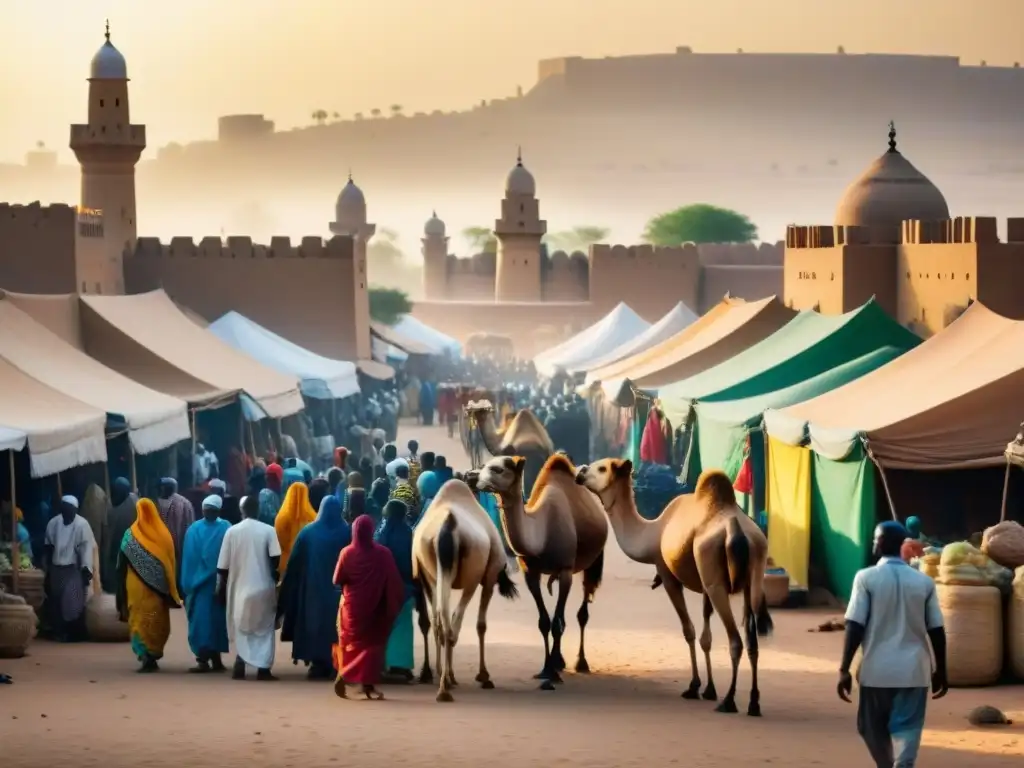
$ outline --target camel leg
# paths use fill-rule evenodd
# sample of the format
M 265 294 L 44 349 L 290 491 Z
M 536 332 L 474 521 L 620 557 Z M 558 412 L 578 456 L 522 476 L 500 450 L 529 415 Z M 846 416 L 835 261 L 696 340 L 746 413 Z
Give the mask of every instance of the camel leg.
M 561 641 L 566 628 L 565 609 L 572 586 L 573 579 L 572 570 L 568 569 L 563 571 L 558 575 L 559 591 L 552 622 L 552 647 L 550 665 L 555 672 L 562 672 L 566 666 L 561 649 Z
M 487 670 L 485 658 L 485 637 L 487 629 L 487 611 L 493 595 L 494 583 L 483 587 L 480 600 L 476 627 L 478 636 L 479 648 L 479 670 L 476 679 L 483 689 L 493 689 L 494 685 Z
M 554 690 L 553 682 L 560 681 L 560 677 L 550 666 L 551 656 L 550 643 L 551 621 L 544 602 L 541 584 L 541 575 L 535 570 L 528 570 L 525 575 L 525 581 L 528 589 L 535 601 L 539 615 L 538 628 L 542 635 L 544 642 L 544 662 L 541 672 L 534 677 L 545 682 L 540 687 L 544 690 Z
M 431 626 L 430 607 L 433 603 L 432 595 L 425 578 L 420 580 L 421 594 L 417 596 L 418 625 L 423 637 L 424 647 L 424 660 L 419 679 L 420 684 L 430 684 L 434 681 L 429 659 L 429 637 Z M 440 664 L 440 659 L 435 657 L 438 664 Z
M 714 613 L 714 607 L 708 595 L 703 594 L 703 626 L 699 642 L 705 657 L 707 677 L 707 685 L 702 695 L 703 699 L 709 701 L 717 701 L 717 692 L 714 684 L 713 677 L 710 652 L 712 644 L 711 619 Z
M 659 564 L 657 571 L 662 580 L 664 589 L 670 600 L 681 622 L 684 636 L 689 648 L 692 673 L 691 681 L 687 690 L 683 692 L 682 699 L 699 699 L 701 682 L 698 672 L 696 649 L 696 634 L 694 626 L 688 614 L 688 610 L 685 602 L 682 585 L 668 569 Z
M 439 688 L 436 698 L 437 702 L 449 702 L 453 701 L 449 679 L 449 666 L 451 662 L 451 656 L 448 652 L 447 634 L 444 627 L 445 622 L 435 612 L 434 621 L 435 647 L 439 678 Z
M 732 672 L 730 686 L 721 704 L 717 707 L 716 711 L 724 713 L 736 713 L 735 694 L 737 685 L 738 669 L 744 650 L 742 638 L 738 629 L 730 606 L 728 590 L 722 584 L 716 584 L 706 588 L 708 596 L 725 628 L 729 641 Z
M 603 550 L 597 559 L 583 574 L 583 601 L 577 615 L 580 631 L 580 643 L 578 657 L 575 669 L 576 673 L 590 673 L 590 668 L 585 653 L 585 629 L 589 620 L 589 605 L 593 600 L 594 595 L 602 579 L 603 573 L 604 553 Z
M 453 613 L 449 633 L 447 639 L 447 643 L 449 656 L 451 656 L 459 638 L 464 617 L 469 604 L 476 590 L 475 585 L 467 589 L 462 590 L 461 597 L 457 606 Z M 455 680 L 453 665 L 450 657 L 447 667 L 449 682 L 452 687 L 457 687 L 459 683 Z
M 758 672 L 759 644 L 756 618 L 756 614 L 752 607 L 751 592 L 749 586 L 744 591 L 744 623 L 746 632 L 748 660 L 751 666 L 752 684 L 747 716 L 761 717 L 759 686 L 758 688 Z

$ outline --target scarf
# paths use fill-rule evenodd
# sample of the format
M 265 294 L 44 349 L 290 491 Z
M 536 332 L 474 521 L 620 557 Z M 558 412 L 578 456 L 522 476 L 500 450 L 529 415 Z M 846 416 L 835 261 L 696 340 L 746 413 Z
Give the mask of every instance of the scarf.
M 137 505 L 137 517 L 135 523 L 126 531 L 122 541 L 121 550 L 137 575 L 153 591 L 170 599 L 176 605 L 181 602 L 176 582 L 176 565 L 174 541 L 152 501 L 148 499 L 141 499 Z
M 275 520 L 274 525 L 281 549 L 280 566 L 279 570 L 282 574 L 286 571 L 287 563 L 296 538 L 301 530 L 316 518 L 316 513 L 310 504 L 309 497 L 309 490 L 303 482 L 296 482 L 289 486 L 287 493 Z

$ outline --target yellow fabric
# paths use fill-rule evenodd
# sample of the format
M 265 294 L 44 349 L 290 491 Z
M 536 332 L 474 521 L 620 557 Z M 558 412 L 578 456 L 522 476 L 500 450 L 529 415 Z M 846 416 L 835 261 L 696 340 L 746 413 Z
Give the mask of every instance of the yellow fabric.
M 169 606 L 165 598 L 152 590 L 138 577 L 133 569 L 127 568 L 126 587 L 128 611 L 128 622 L 132 646 L 137 656 L 147 655 L 155 659 L 161 658 L 171 630 Z
M 810 531 L 811 517 L 811 452 L 809 448 L 790 445 L 769 437 L 768 446 L 768 552 L 776 566 L 786 570 L 793 585 L 807 589 L 809 580 Z
M 282 576 L 285 572 L 289 556 L 299 532 L 307 525 L 314 521 L 316 517 L 316 513 L 310 505 L 308 488 L 304 483 L 296 482 L 289 487 L 284 500 L 275 520 L 275 529 L 278 537 L 281 550 L 280 565 L 279 569 Z
M 170 532 L 161 518 L 154 503 L 146 497 L 137 502 L 137 517 L 130 530 L 132 535 L 142 548 L 160 562 L 163 567 L 172 598 L 177 605 L 181 602 L 176 582 L 176 559 L 174 542 Z

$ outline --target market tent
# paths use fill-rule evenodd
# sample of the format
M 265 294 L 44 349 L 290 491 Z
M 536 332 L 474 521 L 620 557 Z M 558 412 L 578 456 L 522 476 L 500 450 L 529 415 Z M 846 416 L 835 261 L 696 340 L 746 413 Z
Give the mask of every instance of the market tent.
M 566 341 L 542 353 L 534 358 L 536 369 L 541 375 L 550 376 L 559 370 L 570 372 L 578 369 L 579 364 L 594 358 L 605 350 L 613 349 L 643 333 L 649 328 L 650 324 L 638 315 L 625 303 L 620 303 L 603 318 Z
M 297 380 L 266 367 L 228 346 L 184 315 L 162 290 L 130 296 L 45 296 L 8 293 L 7 297 L 16 305 L 62 338 L 113 370 L 150 388 L 176 397 L 193 405 L 209 407 L 221 404 L 241 395 L 247 418 L 282 417 L 298 412 L 303 406 Z M 245 407 L 247 398 L 251 399 L 250 407 Z
M 9 451 L 7 450 L 19 451 L 23 449 L 27 443 L 27 435 L 22 431 L 6 427 L 0 426 L 0 451 Z
M 648 327 L 646 331 L 626 341 L 607 352 L 598 351 L 597 356 L 577 364 L 576 371 L 594 371 L 647 350 L 676 335 L 696 321 L 699 317 L 681 301 L 676 306 L 662 317 L 659 321 Z
M 4 297 L 0 302 L 0 357 L 34 379 L 65 395 L 118 418 L 126 425 L 130 442 L 137 453 L 146 454 L 168 447 L 190 436 L 187 404 L 181 400 L 146 387 L 108 368 L 66 342 Z
M 422 343 L 433 348 L 439 353 L 445 353 L 458 356 L 461 352 L 461 344 L 455 339 L 423 323 L 411 315 L 405 315 L 392 326 L 393 331 L 405 337 Z
M 606 392 L 621 393 L 628 381 L 637 389 L 658 390 L 663 386 L 696 376 L 725 362 L 769 337 L 795 318 L 796 313 L 782 305 L 775 296 L 755 302 L 734 302 L 712 323 L 662 357 L 649 360 L 625 372 L 624 381 L 607 381 L 604 385 Z
M 395 369 L 390 365 L 375 359 L 362 359 L 357 361 L 356 366 L 359 372 L 370 378 L 381 381 L 386 381 L 395 377 Z M 371 338 L 371 344 L 376 339 Z M 396 357 L 396 362 L 401 361 Z M 395 351 L 401 352 L 399 349 Z
M 237 312 L 231 311 L 209 324 L 208 330 L 227 344 L 275 370 L 298 379 L 303 393 L 308 397 L 326 400 L 347 398 L 360 392 L 356 366 L 354 363 L 330 359 L 312 352 L 272 332 Z
M 376 338 L 401 350 L 408 354 L 421 355 L 428 355 L 437 354 L 438 350 L 432 345 L 408 337 L 398 332 L 391 326 L 375 321 L 370 322 L 371 337 Z
M 408 358 L 408 354 L 401 350 L 376 337 L 371 337 L 371 347 L 373 360 L 382 363 L 386 363 L 389 359 L 398 362 L 405 362 Z
M 694 403 L 741 399 L 785 388 L 819 375 L 881 347 L 890 345 L 907 350 L 920 341 L 917 336 L 897 323 L 872 299 L 856 310 L 837 316 L 825 316 L 813 311 L 803 311 L 775 333 L 723 362 L 696 375 L 659 389 L 659 398 L 662 409 L 672 422 L 681 423 L 688 420 Z

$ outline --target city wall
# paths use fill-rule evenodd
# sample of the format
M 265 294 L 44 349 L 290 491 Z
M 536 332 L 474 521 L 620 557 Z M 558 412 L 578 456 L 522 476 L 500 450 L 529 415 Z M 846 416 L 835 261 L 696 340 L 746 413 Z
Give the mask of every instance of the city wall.
M 173 299 L 211 321 L 232 310 L 313 352 L 337 359 L 355 360 L 357 327 L 353 301 L 343 299 L 355 294 L 355 264 L 352 238 L 336 236 L 326 241 L 319 237 L 305 237 L 295 245 L 286 237 L 273 237 L 269 245 L 254 244 L 249 237 L 205 237 L 197 243 L 190 237 L 176 237 L 166 244 L 155 238 L 139 238 L 135 253 L 125 258 L 125 278 L 127 293 L 137 293 L 163 287 Z
M 77 291 L 76 252 L 78 213 L 75 207 L 63 204 L 44 206 L 37 202 L 29 205 L 12 205 L 0 202 L 0 288 L 22 293 L 71 293 Z M 97 235 L 102 242 L 102 227 Z

